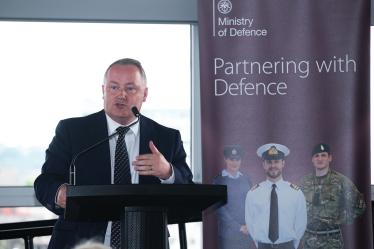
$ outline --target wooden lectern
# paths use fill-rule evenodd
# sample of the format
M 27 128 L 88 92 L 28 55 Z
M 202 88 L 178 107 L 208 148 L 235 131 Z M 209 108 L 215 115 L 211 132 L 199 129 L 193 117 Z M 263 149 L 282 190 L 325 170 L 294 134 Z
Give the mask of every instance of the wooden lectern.
M 131 184 L 127 185 L 103 185 L 67 186 L 67 196 L 65 212 L 65 219 L 77 221 L 121 221 L 121 249 L 166 249 L 168 245 L 168 239 L 167 224 L 188 222 L 189 220 L 198 215 L 204 210 L 220 200 L 227 197 L 227 186 L 223 185 L 194 185 L 160 184 L 155 185 L 147 184 Z

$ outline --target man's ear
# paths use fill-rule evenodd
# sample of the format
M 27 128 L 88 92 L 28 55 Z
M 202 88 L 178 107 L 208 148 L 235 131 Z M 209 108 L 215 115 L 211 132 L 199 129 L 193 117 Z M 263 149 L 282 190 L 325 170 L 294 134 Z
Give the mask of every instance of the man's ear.
M 144 90 L 143 97 L 143 102 L 147 102 L 146 101 L 148 94 L 148 88 L 147 86 Z

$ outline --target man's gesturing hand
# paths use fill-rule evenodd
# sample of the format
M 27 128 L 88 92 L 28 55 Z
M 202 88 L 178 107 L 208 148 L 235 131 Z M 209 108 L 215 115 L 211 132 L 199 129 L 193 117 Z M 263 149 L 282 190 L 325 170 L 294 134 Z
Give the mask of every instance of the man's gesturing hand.
M 148 154 L 140 155 L 136 157 L 137 161 L 133 161 L 131 165 L 135 165 L 134 169 L 138 171 L 140 176 L 141 175 L 152 175 L 159 178 L 163 180 L 165 180 L 169 179 L 172 174 L 172 167 L 169 162 L 167 162 L 163 155 L 160 153 L 154 145 L 152 141 L 150 141 L 149 144 L 152 154 Z

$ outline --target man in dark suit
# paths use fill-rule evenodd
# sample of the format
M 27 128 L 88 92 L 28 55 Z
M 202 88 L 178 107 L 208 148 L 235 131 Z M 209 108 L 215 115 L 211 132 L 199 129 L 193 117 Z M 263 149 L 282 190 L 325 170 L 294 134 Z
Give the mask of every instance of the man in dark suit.
M 130 108 L 135 106 L 140 110 L 148 95 L 148 91 L 145 73 L 140 63 L 132 59 L 122 59 L 111 64 L 105 74 L 102 88 L 104 104 L 104 110 L 85 117 L 62 120 L 57 126 L 55 136 L 46 152 L 46 160 L 42 168 L 42 173 L 35 181 L 34 187 L 37 199 L 48 209 L 59 216 L 48 248 L 65 248 L 75 244 L 80 240 L 94 237 L 113 247 L 111 240 L 112 222 L 84 222 L 66 221 L 63 217 L 66 199 L 66 188 L 69 178 L 69 166 L 74 156 L 80 152 L 115 132 L 118 127 L 128 125 L 137 121 Z M 157 184 L 161 183 L 172 184 L 192 184 L 192 174 L 186 162 L 186 154 L 183 147 L 179 131 L 165 127 L 141 115 L 140 122 L 132 126 L 123 139 L 128 154 L 131 182 L 133 184 Z M 114 183 L 115 168 L 117 164 L 115 154 L 118 135 L 79 157 L 76 162 L 76 184 L 81 185 L 110 184 Z

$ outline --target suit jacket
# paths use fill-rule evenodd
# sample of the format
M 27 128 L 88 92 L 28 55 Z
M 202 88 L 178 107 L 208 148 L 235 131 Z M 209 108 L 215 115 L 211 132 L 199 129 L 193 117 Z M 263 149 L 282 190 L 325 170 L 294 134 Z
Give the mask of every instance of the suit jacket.
M 85 117 L 68 119 L 60 121 L 56 129 L 56 133 L 49 147 L 46 151 L 46 160 L 42 168 L 42 172 L 35 181 L 34 185 L 36 197 L 40 203 L 52 212 L 60 216 L 54 228 L 53 234 L 48 248 L 59 249 L 64 249 L 70 247 L 83 239 L 94 238 L 103 241 L 108 222 L 84 222 L 68 221 L 64 220 L 64 209 L 58 207 L 55 203 L 56 193 L 61 185 L 69 182 L 69 166 L 74 156 L 85 149 L 102 140 L 108 136 L 108 132 L 106 116 L 104 110 Z M 139 155 L 144 154 L 151 153 L 149 146 L 149 141 L 153 141 L 156 147 L 173 166 L 175 177 L 175 184 L 193 184 L 192 179 L 192 174 L 186 162 L 186 154 L 183 147 L 179 131 L 165 127 L 148 118 L 141 116 L 140 125 L 140 138 Z M 98 185 L 111 184 L 111 171 L 109 141 L 104 142 L 104 143 L 80 156 L 76 161 L 76 185 Z M 139 176 L 139 184 L 161 184 L 160 180 L 153 176 Z

